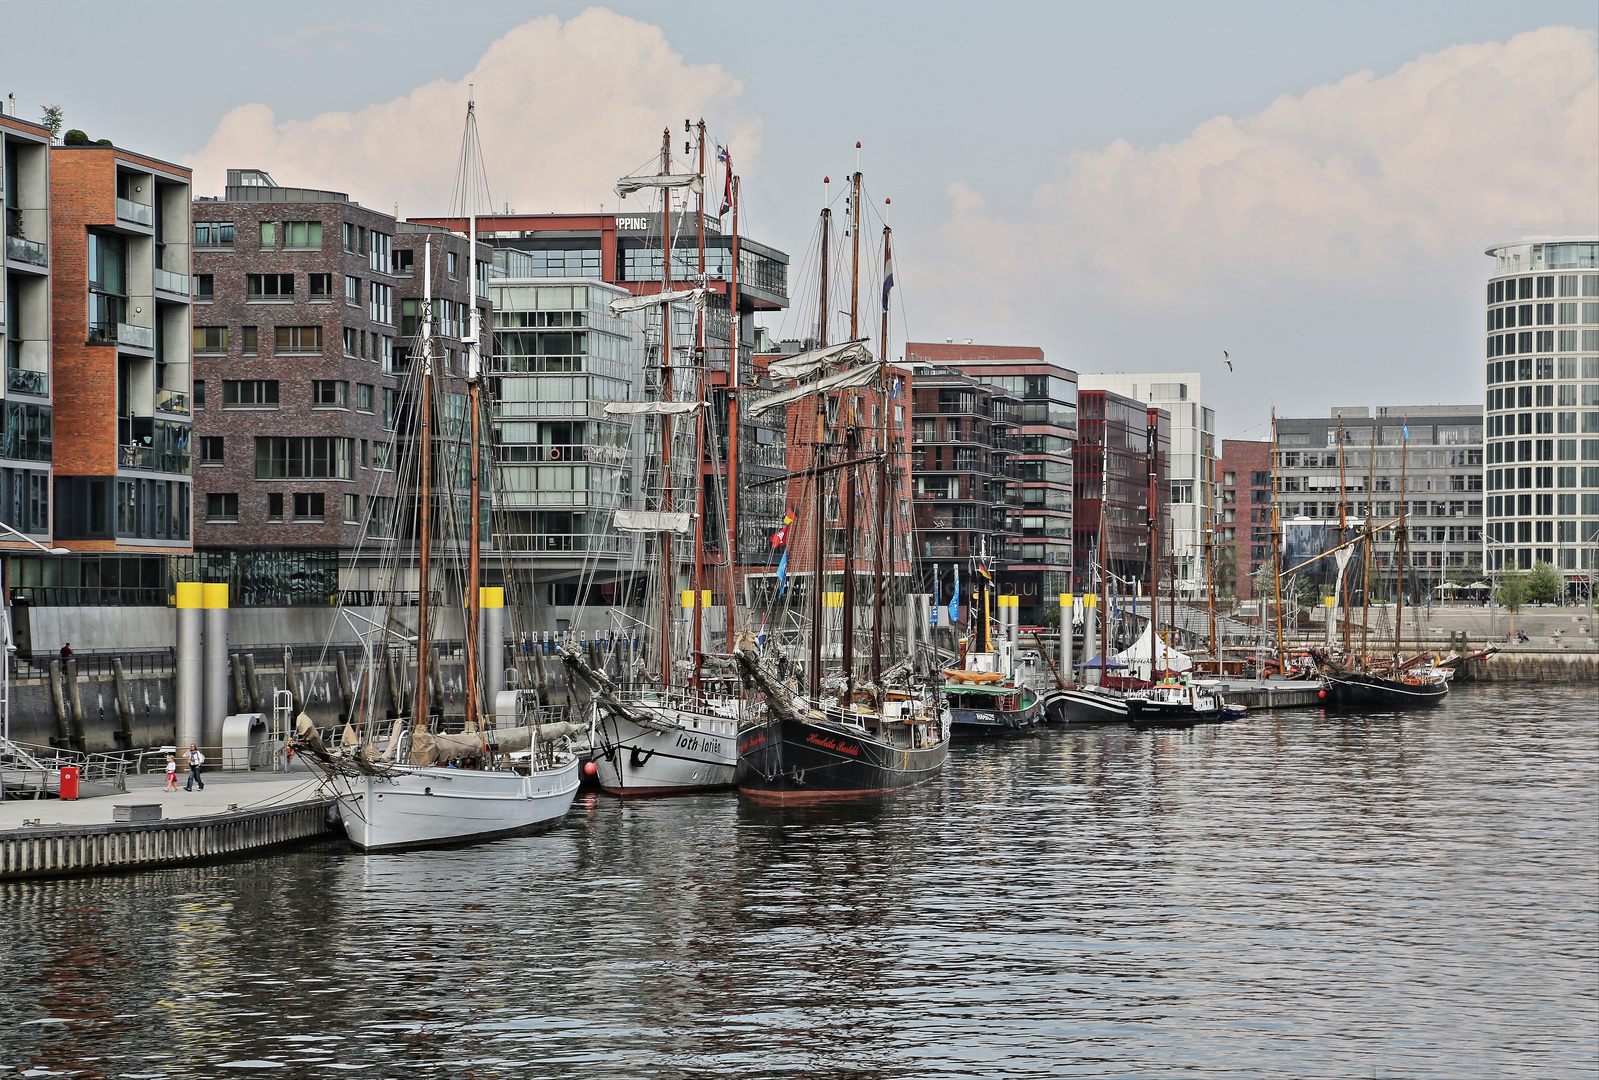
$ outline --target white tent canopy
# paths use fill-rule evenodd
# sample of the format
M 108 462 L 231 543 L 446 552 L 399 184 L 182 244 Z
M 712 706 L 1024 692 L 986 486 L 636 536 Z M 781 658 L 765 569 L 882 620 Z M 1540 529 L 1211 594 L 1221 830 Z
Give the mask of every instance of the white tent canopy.
M 1135 664 L 1149 665 L 1151 661 L 1151 653 L 1153 632 L 1147 624 L 1139 640 L 1122 653 L 1116 655 L 1115 659 L 1131 666 Z M 1155 665 L 1159 670 L 1174 671 L 1186 671 L 1192 667 L 1192 663 L 1187 655 L 1173 649 L 1162 640 L 1155 656 Z

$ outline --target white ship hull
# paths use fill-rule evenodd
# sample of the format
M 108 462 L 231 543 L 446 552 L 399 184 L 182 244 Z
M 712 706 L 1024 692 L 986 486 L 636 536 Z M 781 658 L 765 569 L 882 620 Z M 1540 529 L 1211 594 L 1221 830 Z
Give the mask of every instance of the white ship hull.
M 663 730 L 602 713 L 596 728 L 593 752 L 597 780 L 604 791 L 619 795 L 657 795 L 729 787 L 735 783 L 738 721 L 677 710 L 660 710 L 654 714 L 672 724 Z
M 528 830 L 559 822 L 568 811 L 579 788 L 579 763 L 570 757 L 555 768 L 524 775 L 514 772 L 416 766 L 399 767 L 391 776 L 360 776 L 338 779 L 343 826 L 351 843 L 365 851 L 374 852 L 469 842 Z

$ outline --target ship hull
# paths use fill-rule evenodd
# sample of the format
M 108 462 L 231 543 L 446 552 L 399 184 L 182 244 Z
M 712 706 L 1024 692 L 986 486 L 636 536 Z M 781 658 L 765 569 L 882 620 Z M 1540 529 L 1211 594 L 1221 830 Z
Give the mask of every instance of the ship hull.
M 1326 705 L 1335 708 L 1357 708 L 1386 710 L 1424 707 L 1439 703 L 1446 695 L 1449 687 L 1447 682 L 1411 685 L 1373 676 L 1355 674 L 1326 677 Z
M 734 785 L 737 761 L 737 720 L 717 719 L 673 713 L 674 724 L 662 730 L 613 715 L 602 716 L 597 725 L 593 760 L 599 785 L 605 792 L 624 797 L 666 795 L 727 788 Z
M 474 842 L 558 825 L 570 808 L 579 787 L 579 763 L 573 757 L 556 768 L 525 775 L 515 772 L 416 766 L 398 767 L 392 775 L 340 778 L 341 814 L 347 837 L 353 845 L 364 852 L 382 852 Z
M 878 795 L 919 785 L 937 777 L 948 759 L 948 737 L 925 747 L 897 747 L 842 726 L 823 722 L 776 719 L 746 728 L 738 736 L 737 781 L 740 793 L 757 801 L 786 804 Z
M 1042 698 L 1033 697 L 1030 703 L 1019 709 L 947 707 L 948 729 L 953 737 L 960 738 L 990 737 L 1024 733 L 1033 729 L 1046 718 Z
M 1051 722 L 1082 725 L 1116 723 L 1125 723 L 1129 717 L 1128 706 L 1125 698 L 1079 689 L 1065 689 L 1053 692 L 1048 699 L 1047 714 Z

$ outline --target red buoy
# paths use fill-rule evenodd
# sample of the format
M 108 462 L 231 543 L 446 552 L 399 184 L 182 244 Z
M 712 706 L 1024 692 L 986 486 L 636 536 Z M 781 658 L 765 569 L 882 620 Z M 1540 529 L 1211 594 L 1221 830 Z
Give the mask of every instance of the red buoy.
M 597 773 L 597 765 L 592 761 L 584 762 L 583 770 L 585 774 L 592 777 Z
M 1326 693 L 1325 689 L 1323 689 L 1318 691 L 1318 696 L 1321 700 L 1326 698 Z

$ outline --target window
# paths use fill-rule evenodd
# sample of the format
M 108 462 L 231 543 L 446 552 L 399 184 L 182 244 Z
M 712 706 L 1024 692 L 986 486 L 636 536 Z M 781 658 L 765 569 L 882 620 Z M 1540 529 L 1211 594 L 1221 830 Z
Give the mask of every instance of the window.
M 369 267 L 379 272 L 387 272 L 390 268 L 392 248 L 392 236 L 374 231 L 370 235 Z
M 361 302 L 361 280 L 357 277 L 346 275 L 344 281 L 344 294 L 346 303 L 355 306 L 359 306 Z
M 369 288 L 369 317 L 376 322 L 393 324 L 393 287 L 373 282 Z
M 397 249 L 392 252 L 391 263 L 391 272 L 397 276 L 412 276 L 414 272 L 414 254 L 412 250 L 408 249 L 401 250 Z
M 359 495 L 346 493 L 343 497 L 343 518 L 346 523 L 359 523 Z
M 348 383 L 340 380 L 313 380 L 313 388 L 312 401 L 314 406 L 323 407 L 347 407 Z
M 194 274 L 193 279 L 193 295 L 196 300 L 214 300 L 214 274 Z
M 246 326 L 241 328 L 241 351 L 245 354 L 256 354 L 259 350 L 258 328 L 254 326 Z
M 363 253 L 362 238 L 363 229 L 352 223 L 344 223 L 342 227 L 343 241 L 343 247 L 346 252 L 359 255 Z
M 199 462 L 203 465 L 218 465 L 223 463 L 224 457 L 224 436 L 202 436 L 198 438 L 199 446 Z
M 313 273 L 308 275 L 309 297 L 314 300 L 327 300 L 332 298 L 332 273 Z
M 348 356 L 355 357 L 359 355 L 362 333 L 354 328 L 345 327 L 343 331 L 343 351 Z
M 196 380 L 192 383 L 193 389 L 193 404 L 196 409 L 203 409 L 205 406 L 205 380 Z
M 246 274 L 247 298 L 254 299 L 292 300 L 294 293 L 294 280 L 292 274 Z
M 238 518 L 238 495 L 234 493 L 207 493 L 206 498 L 206 516 L 208 521 L 215 522 L 236 522 Z
M 396 419 L 395 415 L 396 411 L 397 397 L 396 391 L 391 388 L 384 388 L 382 392 L 382 424 L 385 430 L 394 430 Z
M 391 337 L 374 335 L 374 350 L 371 359 L 381 361 L 382 371 L 386 374 L 392 374 L 394 370 L 394 341 Z
M 195 326 L 193 330 L 193 348 L 195 352 L 217 352 L 226 351 L 228 347 L 228 328 L 224 326 Z
M 320 248 L 322 244 L 322 224 L 319 220 L 311 222 L 285 222 L 285 246 L 291 248 Z
M 459 275 L 459 254 L 455 252 L 447 252 L 447 275 L 452 280 L 458 279 Z
M 256 437 L 256 478 L 261 479 L 284 478 L 329 478 L 350 479 L 353 471 L 353 439 L 333 437 Z
M 294 519 L 298 521 L 322 521 L 324 512 L 324 495 L 320 493 L 293 493 Z
M 279 403 L 279 384 L 277 380 L 223 380 L 224 393 L 223 404 L 224 408 L 276 408 Z
M 269 521 L 282 521 L 284 517 L 284 496 L 280 493 L 269 493 L 267 497 L 267 517 Z
M 194 242 L 196 246 L 231 246 L 234 241 L 234 225 L 230 223 L 196 222 L 194 226 Z
M 276 246 L 276 225 L 272 222 L 262 221 L 259 226 L 260 232 L 260 246 L 264 248 L 271 248 Z
M 279 353 L 318 352 L 322 347 L 322 326 L 281 326 L 275 328 L 275 351 Z
M 374 411 L 374 396 L 375 386 L 366 384 L 357 384 L 356 391 L 356 406 L 357 410 L 370 413 Z
M 388 470 L 391 466 L 391 460 L 392 444 L 373 441 L 372 446 L 372 468 L 379 470 Z

